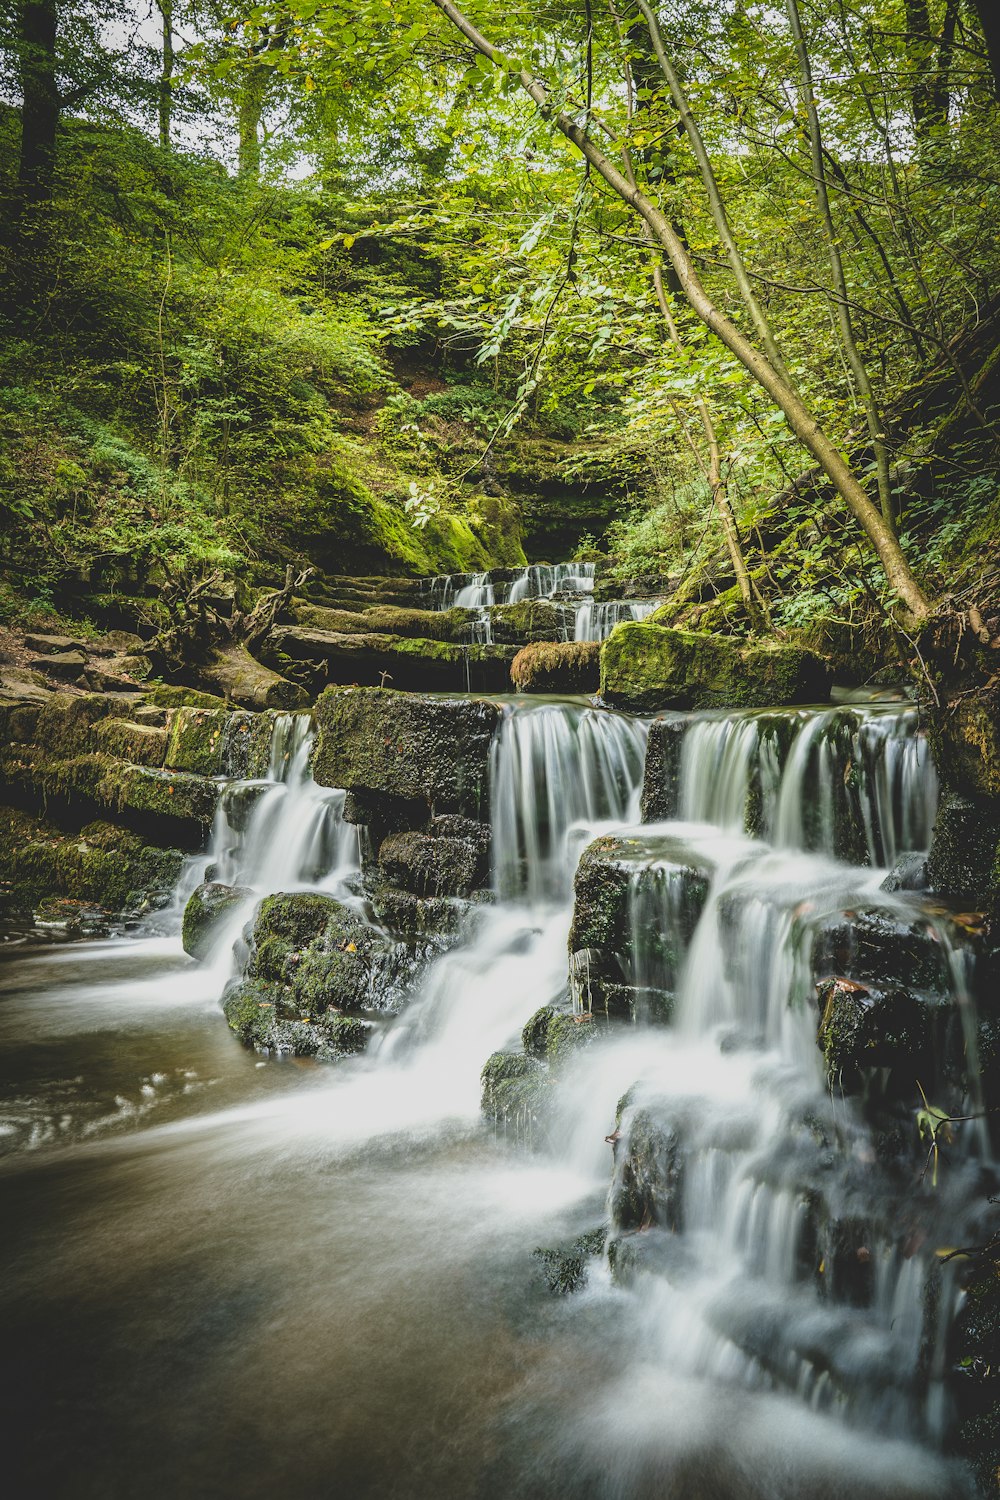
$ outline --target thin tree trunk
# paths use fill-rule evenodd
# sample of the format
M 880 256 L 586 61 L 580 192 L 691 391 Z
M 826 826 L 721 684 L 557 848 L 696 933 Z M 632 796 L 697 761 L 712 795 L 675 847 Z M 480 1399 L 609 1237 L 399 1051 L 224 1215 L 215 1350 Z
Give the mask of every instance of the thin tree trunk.
M 799 95 L 807 123 L 816 195 L 824 228 L 833 279 L 837 320 L 844 352 L 855 381 L 874 450 L 881 511 L 886 525 L 893 529 L 895 520 L 888 451 L 884 439 L 883 422 L 865 365 L 857 346 L 848 299 L 846 280 L 828 192 L 820 123 L 816 106 L 810 59 L 801 25 L 797 0 L 785 0 L 800 69 Z
M 156 0 L 161 19 L 162 44 L 161 49 L 161 69 L 158 87 L 158 112 L 159 144 L 165 151 L 171 147 L 172 101 L 174 63 L 173 28 L 173 0 Z
M 684 295 L 690 306 L 775 402 L 803 447 L 814 457 L 869 538 L 884 569 L 891 587 L 915 617 L 925 618 L 931 609 L 901 550 L 897 538 L 850 469 L 848 463 L 799 396 L 767 359 L 711 300 L 686 249 L 670 221 L 642 192 L 631 186 L 625 176 L 570 116 L 552 105 L 546 87 L 523 69 L 518 75 L 522 86 L 546 118 L 581 152 L 611 189 L 648 224 L 659 244 L 663 246 L 677 274 Z M 450 0 L 431 0 L 481 54 L 496 63 L 497 50 Z
M 21 206 L 28 208 L 43 205 L 51 199 L 54 173 L 56 140 L 61 104 L 56 75 L 56 42 L 58 22 L 58 0 L 23 0 L 20 15 L 20 33 L 18 45 L 18 67 L 22 96 L 20 153 L 18 178 Z
M 238 131 L 238 176 L 257 180 L 260 174 L 261 158 L 260 128 L 269 78 L 269 70 L 252 62 L 246 68 L 239 97 L 237 125 Z
M 636 0 L 638 8 L 646 22 L 655 55 L 668 86 L 693 152 L 708 199 L 712 217 L 724 248 L 745 307 L 771 365 L 786 382 L 792 383 L 775 339 L 766 314 L 754 292 L 740 251 L 733 235 L 711 161 L 697 122 L 692 113 L 680 79 L 665 50 L 657 20 L 646 0 Z

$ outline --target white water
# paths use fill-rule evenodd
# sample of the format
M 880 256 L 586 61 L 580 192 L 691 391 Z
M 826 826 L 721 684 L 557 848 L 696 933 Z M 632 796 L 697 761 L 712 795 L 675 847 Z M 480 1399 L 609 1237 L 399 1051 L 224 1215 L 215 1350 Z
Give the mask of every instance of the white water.
M 492 637 L 490 609 L 497 604 L 513 603 L 527 599 L 564 600 L 568 622 L 559 630 L 561 639 L 580 641 L 603 641 L 621 621 L 640 621 L 646 619 L 661 601 L 657 599 L 596 602 L 591 598 L 594 586 L 594 564 L 538 564 L 525 567 L 511 582 L 495 582 L 489 572 L 470 575 L 443 575 L 432 580 L 429 592 L 431 607 L 440 610 L 462 608 L 470 611 L 469 638 L 472 643 L 491 643 Z
M 402 1233 L 420 1193 L 432 1192 L 433 1216 L 421 1232 L 435 1241 L 435 1220 L 485 1253 L 472 1228 L 479 1215 L 495 1237 L 516 1224 L 527 1248 L 547 1215 L 591 1204 L 608 1183 L 615 1104 L 631 1088 L 624 1132 L 644 1103 L 677 1126 L 684 1162 L 674 1232 L 654 1225 L 632 1237 L 648 1260 L 632 1287 L 616 1287 L 600 1268 L 548 1337 L 585 1339 L 588 1322 L 600 1333 L 566 1374 L 520 1391 L 505 1419 L 513 1478 L 494 1493 L 611 1500 L 841 1500 L 958 1500 L 964 1481 L 932 1455 L 947 1415 L 939 1378 L 915 1379 L 923 1337 L 922 1290 L 936 1241 L 907 1256 L 899 1226 L 879 1215 L 885 1188 L 854 1107 L 824 1091 L 807 959 L 813 919 L 872 897 L 881 872 L 856 870 L 805 848 L 812 748 L 829 742 L 805 713 L 787 758 L 777 758 L 764 805 L 786 848 L 776 853 L 740 834 L 752 772 L 766 775 L 745 715 L 690 730 L 681 789 L 686 822 L 662 826 L 714 873 L 709 898 L 684 959 L 672 1028 L 625 1028 L 581 1052 L 557 1088 L 546 1153 L 535 1161 L 486 1163 L 470 1178 L 400 1185 L 375 1238 Z M 438 959 L 374 1056 L 306 1077 L 308 1083 L 146 1131 L 150 1149 L 177 1152 L 221 1180 L 230 1211 L 255 1190 L 245 1162 L 321 1172 L 346 1152 L 374 1153 L 387 1140 L 404 1161 L 417 1142 L 439 1142 L 446 1163 L 454 1130 L 475 1130 L 481 1065 L 493 1050 L 515 1045 L 522 1025 L 541 1005 L 565 1000 L 571 880 L 580 850 L 599 832 L 616 831 L 641 842 L 652 830 L 636 828 L 645 726 L 620 716 L 564 703 L 511 706 L 493 748 L 491 799 L 496 905 L 480 912 L 471 941 Z M 356 901 L 357 833 L 342 821 L 343 794 L 312 785 L 307 719 L 279 720 L 269 781 L 232 787 L 217 821 L 211 857 L 220 878 L 254 889 L 321 888 Z M 861 712 L 853 743 L 875 759 L 858 797 L 866 831 L 878 824 L 883 847 L 915 847 L 933 797 L 910 719 Z M 871 1297 L 860 1307 L 838 1287 L 836 1255 L 820 1274 L 806 1204 L 816 1192 L 842 1218 L 870 1224 Z M 351 1295 L 362 1300 L 367 1338 L 381 1339 L 389 1288 L 364 1279 L 364 1251 Z M 229 930 L 209 970 L 191 968 L 191 995 L 226 978 L 235 930 Z M 953 1236 L 963 1206 L 958 1175 L 934 1210 Z M 472 1488 L 425 1488 L 415 1469 L 397 1493 L 466 1499 Z M 661 879 L 662 911 L 647 902 L 640 921 L 670 923 L 677 887 Z M 287 1271 L 298 1254 L 294 1222 L 269 1254 Z M 423 1262 L 418 1244 L 396 1274 L 419 1283 Z M 520 1453 L 541 1421 L 537 1475 Z M 271 1442 L 283 1445 L 292 1413 L 282 1404 Z M 928 1333 L 938 1370 L 944 1319 Z M 102 1001 L 104 1027 L 127 997 Z M 248 1248 L 271 1232 L 254 1217 Z M 147 1002 L 165 1004 L 173 974 Z M 822 769 L 844 774 L 831 748 Z M 488 1284 L 471 1292 L 476 1303 L 491 1296 Z M 321 1379 L 337 1388 L 336 1363 Z M 434 1336 L 456 1341 L 446 1323 Z M 461 1272 L 476 1287 L 473 1262 Z

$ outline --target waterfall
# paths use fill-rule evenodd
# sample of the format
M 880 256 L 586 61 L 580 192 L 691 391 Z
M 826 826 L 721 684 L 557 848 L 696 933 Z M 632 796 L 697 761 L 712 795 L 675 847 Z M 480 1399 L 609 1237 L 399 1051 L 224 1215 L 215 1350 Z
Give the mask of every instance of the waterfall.
M 901 853 L 928 848 L 937 802 L 937 782 L 926 738 L 919 730 L 917 711 L 911 707 L 878 707 L 862 710 L 840 708 L 717 715 L 693 720 L 682 738 L 680 778 L 680 815 L 689 820 L 713 823 L 730 831 L 746 829 L 783 848 L 811 850 L 882 867 L 890 867 Z
M 209 864 L 217 879 L 227 884 L 250 887 L 261 894 L 303 887 L 335 889 L 359 869 L 358 829 L 343 821 L 344 791 L 318 786 L 308 768 L 315 735 L 309 714 L 278 714 L 272 730 L 267 778 L 229 782 L 219 802 L 210 843 Z
M 617 825 L 637 818 L 646 730 L 643 724 L 608 712 L 565 704 L 530 705 L 506 714 L 491 751 L 491 817 L 493 833 L 494 884 L 499 895 L 506 898 L 525 896 L 535 902 L 568 896 L 575 864 L 566 845 L 572 829 L 604 821 Z
M 531 564 L 511 583 L 507 602 L 513 603 L 530 598 L 549 598 L 558 593 L 584 593 L 593 591 L 594 575 L 594 564 Z
M 590 599 L 577 605 L 575 615 L 574 640 L 579 641 L 603 641 L 619 623 L 626 621 L 639 622 L 646 619 L 659 606 L 660 599 L 647 600 L 622 600 L 597 603 Z

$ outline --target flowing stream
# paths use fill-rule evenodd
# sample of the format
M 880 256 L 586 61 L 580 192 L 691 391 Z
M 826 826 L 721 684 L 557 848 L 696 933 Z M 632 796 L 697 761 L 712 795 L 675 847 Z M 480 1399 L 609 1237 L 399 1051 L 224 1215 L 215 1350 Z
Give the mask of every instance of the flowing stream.
M 70 1496 L 328 1496 L 460 1500 L 964 1500 L 966 1477 L 941 1454 L 948 1430 L 945 1335 L 959 1292 L 933 1252 L 960 1234 L 989 1142 L 973 1128 L 917 1239 L 907 1226 L 907 1193 L 882 1168 L 855 1105 L 826 1086 L 817 1038 L 810 955 L 840 913 L 869 905 L 925 925 L 918 898 L 879 889 L 897 853 L 925 848 L 937 789 L 913 711 L 898 706 L 693 717 L 683 738 L 677 819 L 638 826 L 647 724 L 570 700 L 508 704 L 494 745 L 490 780 L 495 903 L 480 910 L 464 941 L 424 963 L 411 996 L 365 1057 L 332 1065 L 253 1055 L 227 1032 L 218 1004 L 255 902 L 270 890 L 325 889 L 364 912 L 357 831 L 342 821 L 343 795 L 312 783 L 308 717 L 278 718 L 268 778 L 226 788 L 207 855 L 185 871 L 175 904 L 140 936 L 57 947 L 10 947 L 0 977 L 0 1042 L 5 1056 L 0 1142 L 5 1234 L 3 1381 L 13 1493 Z M 483 1125 L 479 1071 L 495 1049 L 518 1049 L 521 1027 L 543 1004 L 566 1005 L 573 873 L 584 847 L 601 834 L 618 837 L 630 860 L 628 982 L 673 995 L 671 1024 L 618 1024 L 577 1050 L 553 1083 L 548 1119 L 528 1135 Z M 620 1100 L 620 1136 L 653 1118 L 672 1162 L 649 1220 L 623 1235 L 613 1226 L 623 1160 L 611 1142 Z M 179 912 L 206 869 L 251 891 L 201 966 L 181 953 Z M 553 1298 L 530 1253 L 610 1223 L 583 1290 Z M 863 1225 L 865 1255 L 844 1258 L 841 1227 Z M 691 916 L 692 870 L 705 893 Z

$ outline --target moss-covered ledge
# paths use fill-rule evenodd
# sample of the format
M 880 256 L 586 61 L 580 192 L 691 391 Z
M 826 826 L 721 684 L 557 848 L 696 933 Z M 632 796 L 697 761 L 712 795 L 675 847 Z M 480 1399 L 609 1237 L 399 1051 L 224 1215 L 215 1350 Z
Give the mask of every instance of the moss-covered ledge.
M 312 771 L 317 782 L 375 798 L 387 796 L 422 803 L 439 811 L 453 811 L 477 817 L 485 806 L 490 745 L 502 717 L 498 705 L 482 700 L 435 698 L 380 688 L 331 688 L 322 694 L 315 708 L 318 736 Z
M 791 704 L 825 701 L 832 680 L 829 665 L 815 653 L 803 647 L 770 641 L 744 643 L 722 635 L 674 629 L 645 622 L 619 624 L 601 647 L 601 696 L 611 706 L 643 712 L 669 708 L 736 707 L 776 707 Z

